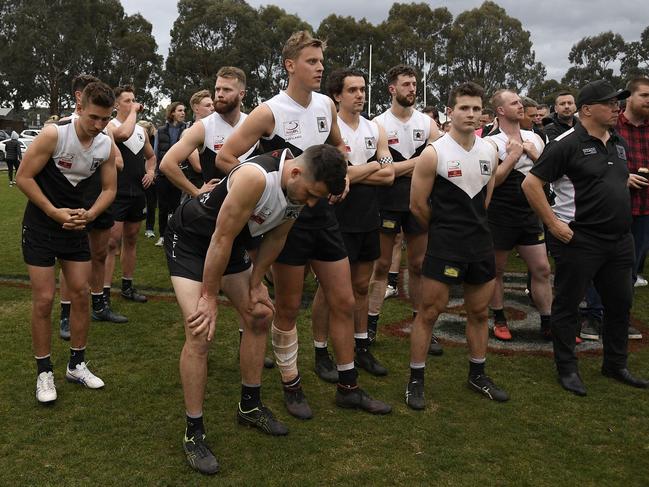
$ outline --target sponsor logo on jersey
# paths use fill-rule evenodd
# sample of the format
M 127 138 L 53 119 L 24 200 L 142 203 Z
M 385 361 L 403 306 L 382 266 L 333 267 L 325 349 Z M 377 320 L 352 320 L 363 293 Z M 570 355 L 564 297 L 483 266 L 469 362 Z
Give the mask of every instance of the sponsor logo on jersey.
M 374 137 L 365 137 L 365 145 L 366 149 L 376 149 L 376 142 Z
M 490 161 L 486 160 L 480 160 L 479 162 L 480 166 L 480 170 L 482 175 L 491 175 L 491 166 Z
M 294 138 L 300 136 L 301 132 L 300 128 L 299 121 L 295 120 L 293 121 L 284 122 L 284 130 L 285 138 Z
M 347 153 L 351 153 L 352 151 L 351 147 L 347 139 L 343 137 L 343 142 L 345 146 L 345 150 Z
M 267 207 L 262 207 L 257 213 L 253 213 L 250 217 L 250 221 L 251 220 L 260 225 L 264 223 L 268 218 L 271 214 L 271 209 Z
M 597 154 L 597 149 L 594 147 L 590 147 L 582 149 L 583 154 L 586 155 L 593 155 Z
M 446 265 L 445 264 L 444 271 L 444 275 L 448 277 L 454 278 L 458 278 L 459 276 L 460 271 L 458 268 Z
M 461 164 L 459 160 L 455 161 L 449 161 L 447 167 L 448 174 L 448 178 L 457 177 L 461 177 L 462 175 Z
M 396 131 L 392 131 L 387 133 L 388 143 L 390 145 L 395 145 L 399 143 L 399 140 L 398 135 Z
M 57 162 L 57 165 L 65 169 L 71 169 L 73 164 L 74 156 L 74 154 L 63 154 L 59 159 Z
M 215 135 L 214 138 L 214 143 L 213 148 L 214 146 L 214 151 L 218 151 L 219 150 L 223 147 L 225 138 L 223 135 Z
M 321 133 L 325 133 L 329 132 L 328 124 L 327 119 L 326 117 L 317 117 L 317 121 L 318 131 Z
M 413 129 L 413 141 L 424 141 L 424 130 L 422 129 Z
M 627 160 L 625 148 L 624 147 L 620 145 L 616 145 L 617 153 L 619 158 L 623 160 Z

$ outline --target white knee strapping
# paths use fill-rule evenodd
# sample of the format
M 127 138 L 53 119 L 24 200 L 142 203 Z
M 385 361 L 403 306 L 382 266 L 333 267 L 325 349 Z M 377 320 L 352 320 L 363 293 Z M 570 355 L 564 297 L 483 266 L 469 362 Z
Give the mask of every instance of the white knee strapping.
M 273 322 L 271 329 L 272 342 L 275 358 L 284 383 L 295 378 L 298 374 L 297 364 L 298 348 L 298 336 L 296 327 L 289 331 L 284 331 L 276 328 Z

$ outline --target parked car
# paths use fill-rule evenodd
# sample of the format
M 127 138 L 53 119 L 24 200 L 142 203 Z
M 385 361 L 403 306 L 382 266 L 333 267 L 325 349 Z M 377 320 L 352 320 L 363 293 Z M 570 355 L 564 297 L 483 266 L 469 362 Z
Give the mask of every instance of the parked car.
M 19 142 L 20 142 L 23 155 L 33 140 L 32 138 L 18 138 Z M 6 160 L 5 146 L 6 142 L 10 141 L 10 137 L 0 141 L 0 160 Z
M 36 129 L 26 129 L 21 132 L 20 135 L 21 138 L 35 138 L 40 132 L 40 130 Z
M 10 138 L 11 133 L 9 132 L 8 134 L 6 131 L 2 130 L 0 130 L 0 140 L 4 140 Z

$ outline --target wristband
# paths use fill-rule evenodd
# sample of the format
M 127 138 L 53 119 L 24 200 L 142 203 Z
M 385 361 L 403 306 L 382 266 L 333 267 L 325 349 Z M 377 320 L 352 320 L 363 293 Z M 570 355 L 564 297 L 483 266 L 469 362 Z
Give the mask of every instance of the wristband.
M 378 161 L 381 167 L 383 167 L 386 165 L 392 164 L 393 162 L 393 158 L 389 156 L 385 156 L 378 159 Z

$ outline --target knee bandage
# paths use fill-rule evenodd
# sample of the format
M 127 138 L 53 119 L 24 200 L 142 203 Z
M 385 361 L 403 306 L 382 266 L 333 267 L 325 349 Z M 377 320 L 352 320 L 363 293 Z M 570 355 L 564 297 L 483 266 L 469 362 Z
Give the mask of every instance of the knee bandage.
M 290 331 L 284 331 L 277 328 L 272 324 L 272 343 L 275 357 L 283 382 L 287 382 L 295 378 L 298 374 L 297 362 L 298 350 L 298 341 L 297 328 L 294 326 Z

